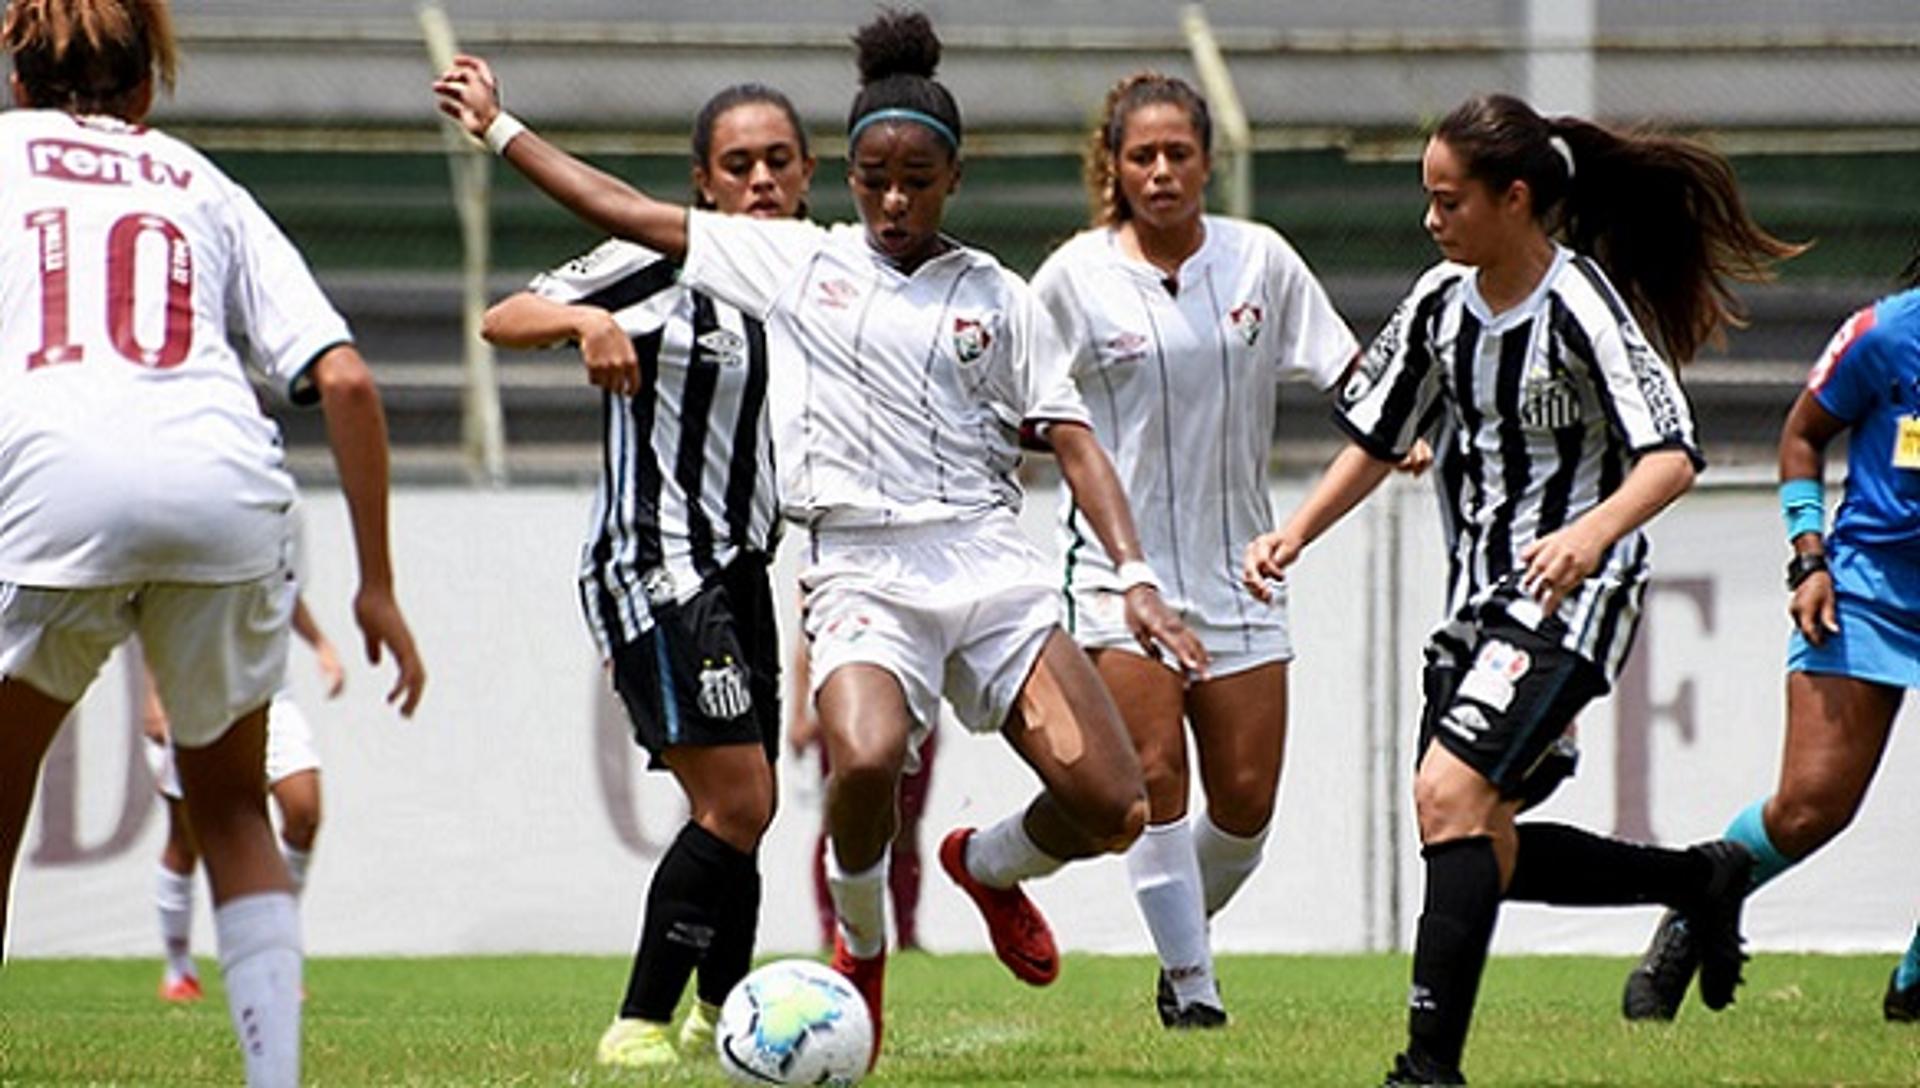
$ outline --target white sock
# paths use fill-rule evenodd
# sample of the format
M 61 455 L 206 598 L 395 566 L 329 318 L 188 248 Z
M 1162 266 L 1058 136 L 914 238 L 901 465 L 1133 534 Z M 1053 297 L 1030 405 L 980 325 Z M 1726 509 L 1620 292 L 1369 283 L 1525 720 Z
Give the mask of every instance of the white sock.
M 1271 823 L 1251 837 L 1236 836 L 1221 829 L 1213 823 L 1209 814 L 1199 820 L 1193 832 L 1194 849 L 1202 882 L 1205 911 L 1209 919 L 1225 907 L 1260 863 Z
M 1200 887 L 1200 876 L 1188 819 L 1182 818 L 1163 825 L 1149 825 L 1125 855 L 1134 893 L 1148 926 L 1164 970 L 1181 1007 L 1201 1002 L 1218 1008 L 1222 1005 L 1214 977 Z
M 974 831 L 967 841 L 965 855 L 966 868 L 973 877 L 989 887 L 1003 889 L 1010 888 L 1022 881 L 1051 874 L 1063 866 L 1064 861 L 1047 854 L 1038 848 L 1024 829 L 1025 810 L 1007 817 L 990 827 Z
M 870 959 L 883 953 L 886 948 L 885 898 L 887 887 L 887 854 L 865 871 L 846 873 L 841 869 L 835 852 L 831 848 L 827 851 L 826 863 L 829 885 L 841 934 L 850 953 L 858 959 Z
M 171 983 L 187 977 L 197 977 L 197 969 L 191 955 L 191 934 L 194 905 L 194 874 L 177 874 L 162 863 L 157 868 L 155 880 L 155 904 L 166 961 L 166 982 Z
M 214 915 L 221 965 L 234 1027 L 243 1054 L 248 1088 L 278 1088 L 299 1084 L 302 953 L 298 914 L 293 895 L 271 892 L 238 897 L 216 907 Z
M 296 898 L 302 895 L 312 857 L 312 850 L 299 850 L 282 840 L 280 844 L 282 855 L 289 872 L 293 887 L 293 893 Z

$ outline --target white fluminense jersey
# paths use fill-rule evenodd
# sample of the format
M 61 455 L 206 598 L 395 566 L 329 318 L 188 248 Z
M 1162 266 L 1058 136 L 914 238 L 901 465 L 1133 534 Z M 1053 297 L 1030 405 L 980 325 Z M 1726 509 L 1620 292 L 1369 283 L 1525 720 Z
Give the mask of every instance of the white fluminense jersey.
M 1621 537 L 1601 558 L 1598 569 L 1548 617 L 1519 586 L 1522 548 L 1570 523 L 1615 492 L 1640 454 L 1677 448 L 1701 466 L 1689 405 L 1673 372 L 1653 349 L 1596 263 L 1558 246 L 1552 266 L 1527 300 L 1495 316 L 1479 296 L 1472 268 L 1444 262 L 1423 275 L 1369 349 L 1362 367 L 1344 387 L 1336 419 L 1352 440 L 1378 459 L 1398 460 L 1421 434 L 1435 443 L 1437 482 L 1450 565 L 1447 618 L 1433 636 L 1443 660 L 1465 665 L 1473 626 L 1484 609 L 1494 609 L 1592 661 L 1614 678 L 1630 645 L 1649 575 L 1647 538 L 1638 528 Z
M 1303 260 L 1278 233 L 1262 225 L 1208 216 L 1204 221 L 1205 240 L 1170 283 L 1161 269 L 1122 253 L 1116 232 L 1105 227 L 1081 233 L 1051 255 L 1036 274 L 1033 287 L 1068 339 L 1072 375 L 1088 407 L 1095 432 L 1112 457 L 1134 512 L 1145 555 L 1158 574 L 1169 605 L 1227 630 L 1284 624 L 1283 614 L 1254 600 L 1239 583 L 1245 545 L 1273 524 L 1267 480 L 1279 380 L 1291 374 L 1324 389 L 1333 385 L 1359 352 L 1356 340 Z M 1111 561 L 1074 504 L 1062 508 L 1067 587 L 1118 588 Z
M 584 613 L 604 653 L 635 639 L 653 625 L 648 602 L 689 598 L 744 551 L 771 553 L 777 538 L 772 457 L 765 412 L 771 347 L 763 323 L 678 284 L 676 264 L 644 247 L 616 239 L 534 280 L 529 290 L 553 301 L 604 308 L 633 342 L 642 375 L 642 391 L 632 398 L 603 393 L 603 467 L 579 575 Z
M 1023 426 L 1048 421 L 1086 422 L 1086 411 L 1068 376 L 1058 332 L 1022 280 L 985 253 L 958 245 L 905 276 L 868 247 L 861 226 L 844 224 L 828 229 L 807 222 L 763 220 L 693 211 L 682 281 L 763 319 L 798 352 L 771 367 L 769 399 L 784 514 L 814 525 L 842 527 L 924 524 L 1020 507 L 1021 493 L 1016 477 Z
M 85 587 L 149 581 L 228 583 L 262 577 L 284 561 L 293 482 L 283 469 L 278 427 L 260 411 L 236 344 L 244 344 L 253 362 L 298 399 L 311 399 L 304 369 L 318 354 L 350 337 L 289 241 L 250 196 L 193 148 L 158 131 L 52 111 L 15 110 L 0 117 L 0 398 L 0 581 L 51 587 Z

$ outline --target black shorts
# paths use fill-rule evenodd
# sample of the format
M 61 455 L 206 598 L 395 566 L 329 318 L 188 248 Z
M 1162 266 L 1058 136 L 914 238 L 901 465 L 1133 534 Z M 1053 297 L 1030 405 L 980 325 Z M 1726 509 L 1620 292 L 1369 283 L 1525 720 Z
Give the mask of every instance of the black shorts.
M 664 768 L 663 753 L 676 746 L 714 746 L 759 743 L 771 763 L 777 756 L 780 725 L 780 664 L 776 615 L 765 556 L 742 556 L 706 583 L 691 600 L 652 607 L 653 626 L 637 640 L 614 647 L 612 659 L 613 683 L 627 710 L 636 743 L 651 754 L 651 769 Z
M 1500 620 L 1480 626 L 1470 667 L 1428 665 L 1423 678 L 1425 700 L 1416 763 L 1435 739 L 1499 789 L 1503 797 L 1522 800 L 1524 809 L 1540 803 L 1574 771 L 1578 756 L 1568 730 L 1582 706 L 1609 690 L 1603 673 L 1594 663 L 1518 624 Z

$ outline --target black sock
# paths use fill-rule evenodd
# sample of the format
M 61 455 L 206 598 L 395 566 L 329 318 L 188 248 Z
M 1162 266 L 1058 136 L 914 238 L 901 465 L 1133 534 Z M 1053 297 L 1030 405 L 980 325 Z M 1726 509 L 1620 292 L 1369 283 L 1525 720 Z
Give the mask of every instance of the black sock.
M 1506 894 L 1508 899 L 1568 906 L 1598 906 L 1658 903 L 1679 907 L 1691 904 L 1711 872 L 1704 857 L 1684 851 L 1632 843 L 1555 823 L 1526 823 L 1517 826 L 1518 847 L 1513 876 Z
M 716 839 L 715 843 L 724 850 L 721 924 L 698 970 L 697 993 L 700 999 L 714 1005 L 721 1005 L 732 989 L 750 970 L 756 940 L 762 883 L 757 867 L 757 854 L 743 853 Z
M 650 884 L 641 934 L 620 1016 L 664 1023 L 669 1022 L 694 968 L 707 953 L 724 922 L 725 859 L 720 851 L 739 856 L 734 850 L 691 821 L 684 826 L 658 864 Z
M 1425 906 L 1419 922 L 1413 960 L 1413 985 L 1409 1000 L 1409 1056 L 1415 1060 L 1456 1070 L 1459 1065 L 1500 903 L 1499 874 L 1491 839 L 1485 835 L 1433 844 L 1422 850 L 1426 868 Z

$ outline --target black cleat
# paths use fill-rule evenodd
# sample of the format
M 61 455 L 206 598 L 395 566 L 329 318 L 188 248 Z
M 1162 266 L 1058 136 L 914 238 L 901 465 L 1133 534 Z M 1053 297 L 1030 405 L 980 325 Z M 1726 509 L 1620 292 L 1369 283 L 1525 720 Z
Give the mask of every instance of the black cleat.
M 1174 1027 L 1180 1011 L 1176 996 L 1173 990 L 1168 976 L 1163 967 L 1158 974 L 1155 998 L 1155 1007 L 1163 1027 Z
M 1920 1022 L 1920 981 L 1903 989 L 1898 984 L 1898 968 L 1890 976 L 1883 1002 L 1883 1013 L 1886 1021 L 1903 1023 Z
M 1733 1003 L 1735 989 L 1742 982 L 1741 969 L 1748 956 L 1741 949 L 1740 918 L 1745 898 L 1751 889 L 1753 855 L 1743 845 L 1725 840 L 1716 840 L 1688 848 L 1704 856 L 1713 868 L 1700 903 L 1687 917 L 1699 960 L 1699 989 L 1701 1001 L 1710 1009 L 1718 1011 Z
M 1663 915 L 1647 950 L 1627 978 L 1622 997 L 1622 1013 L 1627 1020 L 1671 1020 L 1675 1017 L 1700 963 L 1700 957 L 1684 918 L 1676 912 L 1668 911 Z
M 1398 1088 L 1404 1086 L 1465 1085 L 1466 1081 L 1459 1070 L 1427 1061 L 1410 1058 L 1405 1052 L 1396 1056 L 1393 1066 L 1383 1083 L 1382 1088 Z
M 1181 1007 L 1166 972 L 1162 969 L 1159 973 L 1156 987 L 1155 1006 L 1163 1027 L 1176 1030 L 1223 1028 L 1228 1021 L 1228 1015 L 1220 1008 L 1198 1002 Z

